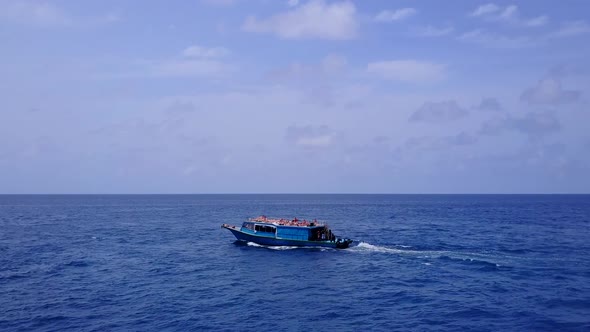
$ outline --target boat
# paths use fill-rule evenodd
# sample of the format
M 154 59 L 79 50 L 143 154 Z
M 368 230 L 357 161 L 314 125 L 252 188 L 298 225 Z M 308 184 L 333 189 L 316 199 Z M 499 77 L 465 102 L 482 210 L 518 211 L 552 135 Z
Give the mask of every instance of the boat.
M 331 230 L 326 223 L 320 222 L 316 220 L 311 221 L 295 219 L 280 219 L 268 218 L 263 215 L 255 218 L 251 218 L 244 222 L 241 227 L 224 224 L 220 227 L 230 230 L 238 241 L 255 243 L 260 245 L 273 246 L 323 247 L 342 249 L 348 248 L 352 244 L 353 240 L 336 236 Z

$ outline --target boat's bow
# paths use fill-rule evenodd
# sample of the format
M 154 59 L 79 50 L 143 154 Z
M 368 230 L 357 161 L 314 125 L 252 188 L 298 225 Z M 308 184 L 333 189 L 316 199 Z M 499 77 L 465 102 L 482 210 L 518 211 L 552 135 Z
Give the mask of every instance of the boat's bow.
M 231 231 L 234 236 L 236 236 L 236 238 L 241 239 L 240 234 L 242 233 L 240 228 L 239 228 L 236 226 L 230 225 L 225 223 L 221 225 L 221 228 L 227 229 L 227 230 Z

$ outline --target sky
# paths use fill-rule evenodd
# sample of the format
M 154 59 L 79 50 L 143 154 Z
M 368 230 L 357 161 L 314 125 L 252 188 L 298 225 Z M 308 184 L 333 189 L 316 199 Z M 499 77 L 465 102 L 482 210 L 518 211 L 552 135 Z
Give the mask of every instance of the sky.
M 590 193 L 590 114 L 588 97 L 590 84 L 590 0 L 483 1 L 351 0 L 232 0 L 158 1 L 114 0 L 92 1 L 57 0 L 53 1 L 0 0 L 0 193 L 504 193 Z

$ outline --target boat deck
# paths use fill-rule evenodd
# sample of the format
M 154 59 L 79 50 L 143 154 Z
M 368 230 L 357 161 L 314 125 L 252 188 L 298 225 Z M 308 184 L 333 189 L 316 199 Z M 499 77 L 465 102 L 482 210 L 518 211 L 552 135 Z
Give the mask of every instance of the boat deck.
M 316 220 L 311 221 L 305 220 L 300 220 L 296 218 L 292 219 L 293 220 L 283 219 L 269 218 L 265 216 L 261 216 L 254 218 L 250 218 L 249 221 L 253 222 L 266 223 L 275 225 L 286 226 L 304 227 L 315 226 L 327 226 L 324 222 L 319 222 Z

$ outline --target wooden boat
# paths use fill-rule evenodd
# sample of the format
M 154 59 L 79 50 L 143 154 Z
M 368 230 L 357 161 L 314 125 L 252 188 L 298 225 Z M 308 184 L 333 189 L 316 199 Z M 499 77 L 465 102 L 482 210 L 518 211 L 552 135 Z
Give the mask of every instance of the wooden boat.
M 295 219 L 290 220 L 286 219 L 274 219 L 261 216 L 244 222 L 241 227 L 224 224 L 220 227 L 230 230 L 239 241 L 251 242 L 262 245 L 271 246 L 290 246 L 313 247 L 325 247 L 343 249 L 349 247 L 353 240 L 344 238 L 337 237 L 325 223 L 321 223 L 316 220 L 311 221 Z

